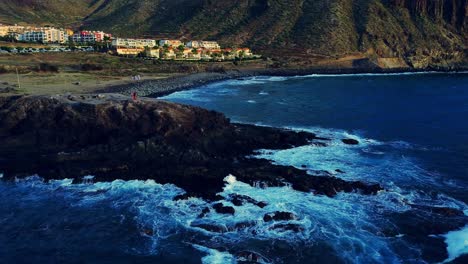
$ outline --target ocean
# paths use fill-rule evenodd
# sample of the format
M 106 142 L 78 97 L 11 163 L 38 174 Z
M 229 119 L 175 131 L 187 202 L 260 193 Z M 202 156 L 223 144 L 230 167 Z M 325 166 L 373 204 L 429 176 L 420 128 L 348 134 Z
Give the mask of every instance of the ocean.
M 38 174 L 15 182 L 0 182 L 0 263 L 237 263 L 240 252 L 254 252 L 263 257 L 265 263 L 426 263 L 464 261 L 468 252 L 468 223 L 464 217 L 464 225 L 446 231 L 453 217 L 434 213 L 428 208 L 445 207 L 456 209 L 468 214 L 468 74 L 425 73 L 421 74 L 404 74 L 316 75 L 292 77 L 256 77 L 225 81 L 165 96 L 161 99 L 198 106 L 222 112 L 234 122 L 307 131 L 332 139 L 328 147 L 305 146 L 278 151 L 258 150 L 252 158 L 267 159 L 276 164 L 292 166 L 309 171 L 326 170 L 340 178 L 381 184 L 386 189 L 373 197 L 356 193 L 340 194 L 333 198 L 294 191 L 289 187 L 257 188 L 236 180 L 235 175 L 226 175 L 226 185 L 221 195 L 242 194 L 269 203 L 264 209 L 251 205 L 235 206 L 236 215 L 230 216 L 210 212 L 203 220 L 198 219 L 199 212 L 208 202 L 195 198 L 176 202 L 171 199 L 184 191 L 173 185 L 162 185 L 152 181 L 116 181 L 108 183 L 72 184 L 70 179 L 45 183 Z M 275 211 L 289 211 L 299 217 L 288 222 L 301 227 L 299 232 L 273 229 L 271 223 L 263 222 L 263 214 Z M 200 221 L 230 226 L 236 223 L 254 221 L 256 226 L 221 234 L 210 232 L 191 225 Z M 340 138 L 354 138 L 361 142 L 357 147 L 342 144 Z M 346 173 L 336 173 L 337 168 Z

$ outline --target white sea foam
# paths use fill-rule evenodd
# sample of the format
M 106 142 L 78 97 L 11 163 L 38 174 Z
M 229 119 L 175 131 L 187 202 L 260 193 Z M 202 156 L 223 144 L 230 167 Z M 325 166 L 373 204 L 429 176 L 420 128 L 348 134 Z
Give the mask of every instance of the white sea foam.
M 412 72 L 390 73 L 364 73 L 342 74 L 314 74 L 302 76 L 294 76 L 297 78 L 303 77 L 306 78 L 328 77 L 357 77 L 388 76 L 398 76 L 419 75 L 430 75 L 439 74 L 443 75 L 448 74 L 464 74 L 468 73 L 468 72 L 464 71 L 465 72 L 442 72 L 430 71 L 426 71 L 424 72 Z
M 354 77 L 374 77 L 397 76 L 425 75 L 444 74 L 464 74 L 468 73 L 468 72 L 453 73 L 435 72 L 404 72 L 400 73 L 367 73 L 345 74 L 314 74 L 306 75 L 284 76 L 258 76 L 242 78 L 242 79 L 222 81 L 222 82 L 211 84 L 208 86 L 218 86 L 222 85 L 235 86 L 239 86 L 259 84 L 265 84 L 269 82 L 281 82 L 289 80 L 297 79 L 320 78 L 324 78 L 331 77 L 335 78 L 340 77 L 347 77 L 345 78 Z
M 227 264 L 232 263 L 232 264 L 236 263 L 236 259 L 230 254 L 226 252 L 222 252 L 212 249 L 199 245 L 194 244 L 193 247 L 198 250 L 207 254 L 208 255 L 202 258 L 202 263 L 205 264 Z
M 276 241 L 285 241 L 289 244 L 300 246 L 305 244 L 312 247 L 318 243 L 325 243 L 334 249 L 344 261 L 358 263 L 373 263 L 377 262 L 396 263 L 401 262 L 398 255 L 394 252 L 393 245 L 400 245 L 410 249 L 408 254 L 413 258 L 418 258 L 420 252 L 404 242 L 404 234 L 400 234 L 395 237 L 385 237 L 380 232 L 387 224 L 382 215 L 393 212 L 403 212 L 410 209 L 407 203 L 430 204 L 434 197 L 425 196 L 418 193 L 406 193 L 398 189 L 381 193 L 376 196 L 363 196 L 355 193 L 341 194 L 333 198 L 318 196 L 296 191 L 288 187 L 256 188 L 237 180 L 236 175 L 228 175 L 225 179 L 226 185 L 220 195 L 226 198 L 233 194 L 246 195 L 258 201 L 265 201 L 268 205 L 263 208 L 247 203 L 241 206 L 235 206 L 227 201 L 222 202 L 228 206 L 233 206 L 236 212 L 234 216 L 218 214 L 213 210 L 200 220 L 198 216 L 202 210 L 211 204 L 197 198 L 191 198 L 187 200 L 173 201 L 174 196 L 184 193 L 181 189 L 171 184 L 161 185 L 152 180 L 144 181 L 124 181 L 118 180 L 106 183 L 82 184 L 72 185 L 70 179 L 51 181 L 47 184 L 40 178 L 36 176 L 16 182 L 29 188 L 52 192 L 70 192 L 69 197 L 73 197 L 71 206 L 88 207 L 103 203 L 109 203 L 117 209 L 127 208 L 135 214 L 135 219 L 142 230 L 152 230 L 147 237 L 151 238 L 152 243 L 144 254 L 157 254 L 162 244 L 183 229 L 210 237 L 215 240 L 206 240 L 195 241 L 195 248 L 208 254 L 202 259 L 203 263 L 229 263 L 235 259 L 228 253 L 211 249 L 210 243 L 229 249 L 241 245 L 252 239 L 269 243 Z M 293 212 L 298 218 L 285 223 L 301 227 L 298 233 L 274 228 L 275 223 L 263 221 L 263 215 L 277 211 Z M 230 227 L 242 222 L 250 222 L 254 225 L 220 234 L 192 227 L 197 220 L 205 223 Z M 437 198 L 442 206 L 464 206 L 452 198 L 441 196 Z M 260 252 L 268 256 L 269 252 Z M 460 209 L 468 210 L 466 206 Z
M 184 91 L 176 92 L 160 98 L 160 99 L 169 100 L 188 100 L 198 102 L 210 102 L 211 100 L 205 96 L 201 95 L 197 90 L 186 90 Z
M 317 136 L 332 139 L 329 141 L 321 141 L 327 144 L 327 147 L 317 147 L 313 145 L 309 145 L 283 150 L 260 150 L 253 157 L 267 159 L 278 165 L 291 165 L 300 169 L 306 168 L 311 171 L 327 171 L 335 174 L 335 170 L 339 169 L 347 173 L 334 175 L 347 180 L 360 180 L 383 183 L 386 188 L 393 188 L 396 182 L 404 185 L 402 186 L 413 186 L 416 182 L 421 186 L 448 186 L 459 188 L 455 182 L 446 182 L 439 173 L 426 170 L 419 165 L 417 160 L 413 158 L 400 155 L 396 155 L 395 151 L 402 149 L 412 149 L 425 150 L 424 146 L 418 146 L 402 141 L 394 141 L 386 142 L 368 138 L 362 135 L 351 133 L 345 130 L 324 128 L 320 127 L 296 127 L 285 126 L 284 128 L 296 131 L 303 131 L 317 134 Z M 359 140 L 360 144 L 356 146 L 347 145 L 340 140 L 347 138 Z M 269 126 L 261 123 L 254 123 L 254 125 L 261 126 Z M 396 150 L 391 152 L 384 151 L 392 149 Z
M 231 86 L 241 86 L 250 85 L 261 84 L 265 84 L 269 82 L 280 82 L 289 80 L 292 77 L 274 76 L 256 76 L 254 77 L 249 77 L 241 79 L 235 80 L 230 80 L 219 83 L 221 84 Z
M 328 147 L 304 146 L 280 151 L 262 150 L 255 157 L 266 158 L 277 164 L 292 165 L 300 168 L 305 165 L 311 170 L 324 170 L 332 172 L 338 168 L 346 172 L 334 176 L 352 180 L 362 180 L 384 184 L 387 190 L 374 196 L 365 196 L 354 193 L 341 193 L 333 198 L 295 191 L 289 187 L 257 188 L 237 180 L 235 175 L 228 175 L 225 179 L 226 185 L 220 195 L 226 198 L 234 194 L 246 195 L 258 201 L 265 201 L 268 205 L 264 209 L 249 203 L 236 207 L 227 199 L 222 203 L 235 208 L 235 216 L 219 214 L 212 210 L 202 219 L 198 218 L 200 212 L 212 204 L 197 198 L 191 198 L 187 200 L 173 201 L 174 196 L 184 193 L 181 189 L 173 185 L 161 185 L 152 180 L 144 181 L 115 181 L 108 183 L 101 183 L 72 185 L 70 180 L 52 181 L 47 185 L 38 176 L 16 181 L 20 184 L 35 188 L 42 188 L 54 192 L 65 189 L 70 190 L 75 198 L 70 205 L 87 207 L 106 202 L 117 208 L 127 208 L 135 214 L 135 219 L 142 230 L 152 230 L 146 236 L 151 238 L 152 243 L 144 254 L 157 254 L 165 240 L 184 230 L 210 238 L 206 240 L 194 241 L 196 249 L 206 253 L 202 263 L 230 263 L 234 258 L 229 253 L 213 250 L 213 243 L 227 249 L 240 246 L 253 240 L 265 243 L 285 242 L 293 247 L 313 246 L 323 242 L 333 249 L 344 262 L 363 263 L 402 263 L 395 248 L 405 248 L 405 258 L 420 259 L 420 250 L 405 242 L 405 234 L 396 234 L 392 237 L 384 236 L 381 231 L 393 227 L 393 223 L 389 222 L 385 215 L 412 210 L 410 204 L 447 207 L 463 210 L 468 215 L 468 208 L 464 203 L 442 194 L 428 194 L 403 187 L 407 183 L 431 186 L 434 175 L 429 174 L 412 159 L 386 153 L 375 155 L 369 155 L 368 150 L 389 144 L 339 130 L 316 128 L 293 128 L 317 133 L 319 136 L 332 138 Z M 280 223 L 298 226 L 299 233 L 275 227 L 277 223 L 263 221 L 264 215 L 276 211 L 292 212 L 298 218 Z M 451 258 L 465 252 L 466 248 L 459 245 L 467 231 L 460 233 L 450 233 L 446 235 L 447 247 Z M 222 234 L 208 231 L 192 226 L 199 222 L 226 227 L 228 231 Z M 354 138 L 362 143 L 357 146 L 349 146 L 341 142 L 341 138 Z M 236 230 L 231 227 L 243 222 L 252 224 Z M 268 257 L 271 252 L 259 252 Z
M 346 74 L 313 74 L 307 75 L 285 76 L 260 76 L 248 77 L 240 79 L 223 81 L 207 85 L 206 87 L 243 86 L 253 85 L 260 84 L 266 84 L 270 82 L 282 82 L 290 80 L 298 79 L 321 78 L 334 77 L 332 78 L 343 77 L 374 77 L 397 76 L 425 75 L 442 74 L 461 74 L 459 73 L 453 73 L 431 72 L 405 72 L 401 73 L 368 73 Z M 468 72 L 460 72 L 466 74 Z
M 443 262 L 447 263 L 452 261 L 464 254 L 468 254 L 468 225 L 463 228 L 463 229 L 456 231 L 452 231 L 444 235 L 446 244 L 447 244 L 448 259 Z

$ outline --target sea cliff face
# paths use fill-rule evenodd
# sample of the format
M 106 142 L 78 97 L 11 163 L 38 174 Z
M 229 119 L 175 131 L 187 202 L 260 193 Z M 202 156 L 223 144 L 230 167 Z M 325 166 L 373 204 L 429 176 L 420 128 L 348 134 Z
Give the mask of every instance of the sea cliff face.
M 0 167 L 6 179 L 37 174 L 46 179 L 58 179 L 71 178 L 80 183 L 85 175 L 93 175 L 99 181 L 142 179 L 153 179 L 160 183 L 172 183 L 184 189 L 190 195 L 216 200 L 216 193 L 220 192 L 224 185 L 223 179 L 230 174 L 235 175 L 241 181 L 258 186 L 278 186 L 291 185 L 295 190 L 333 196 L 338 192 L 360 192 L 364 194 L 374 194 L 382 189 L 379 185 L 360 182 L 350 182 L 334 177 L 329 172 L 320 172 L 321 177 L 312 177 L 304 171 L 291 167 L 273 165 L 269 161 L 249 158 L 257 149 L 283 149 L 313 143 L 322 148 L 328 141 L 309 133 L 246 125 L 233 124 L 221 114 L 199 108 L 150 99 L 134 101 L 122 95 L 107 94 L 103 95 L 32 96 L 0 97 Z

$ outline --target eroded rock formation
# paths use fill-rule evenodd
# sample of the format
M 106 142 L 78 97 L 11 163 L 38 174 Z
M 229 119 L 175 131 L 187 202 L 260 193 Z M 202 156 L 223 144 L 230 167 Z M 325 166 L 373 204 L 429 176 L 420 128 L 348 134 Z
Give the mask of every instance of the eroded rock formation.
M 220 192 L 225 184 L 223 180 L 229 174 L 235 175 L 240 181 L 259 186 L 279 186 L 290 185 L 297 190 L 332 196 L 341 191 L 349 192 L 358 191 L 364 194 L 373 194 L 382 189 L 379 185 L 345 181 L 331 176 L 312 177 L 304 171 L 291 167 L 273 165 L 267 160 L 248 158 L 256 149 L 283 149 L 306 144 L 317 140 L 314 134 L 246 125 L 232 124 L 222 114 L 194 107 L 150 99 L 135 101 L 120 95 L 90 96 L 30 96 L 0 97 L 0 168 L 7 179 L 37 174 L 47 179 L 74 178 L 78 183 L 87 175 L 94 175 L 97 181 L 141 179 L 154 179 L 160 183 L 172 183 L 184 189 L 191 195 L 212 199 L 216 199 L 216 193 Z

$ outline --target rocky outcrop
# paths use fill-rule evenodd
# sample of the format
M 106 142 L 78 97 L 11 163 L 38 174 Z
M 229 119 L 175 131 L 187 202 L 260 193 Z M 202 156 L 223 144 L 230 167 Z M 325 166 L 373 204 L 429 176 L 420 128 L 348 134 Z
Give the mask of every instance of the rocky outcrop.
M 342 139 L 342 142 L 348 145 L 359 145 L 359 141 L 354 139 Z
M 345 181 L 328 175 L 313 178 L 304 171 L 291 167 L 273 165 L 266 160 L 248 158 L 256 149 L 283 149 L 311 143 L 317 138 L 314 134 L 247 125 L 233 124 L 222 114 L 194 107 L 150 99 L 135 101 L 120 95 L 107 94 L 103 95 L 34 96 L 0 97 L 0 168 L 6 179 L 37 174 L 47 179 L 73 178 L 80 183 L 85 175 L 95 175 L 94 180 L 101 181 L 140 179 L 153 179 L 160 183 L 172 183 L 186 190 L 188 194 L 183 197 L 198 196 L 214 200 L 225 184 L 223 178 L 232 173 L 239 180 L 255 186 L 281 186 L 290 185 L 296 190 L 331 196 L 339 192 L 360 192 L 364 194 L 373 194 L 382 189 L 379 185 Z M 261 207 L 267 205 L 244 197 L 233 197 L 235 203 L 254 203 Z
M 265 215 L 263 219 L 264 219 L 265 222 L 276 221 L 283 221 L 296 220 L 297 218 L 297 216 L 292 213 L 288 212 L 273 212 L 275 213 L 270 213 Z

